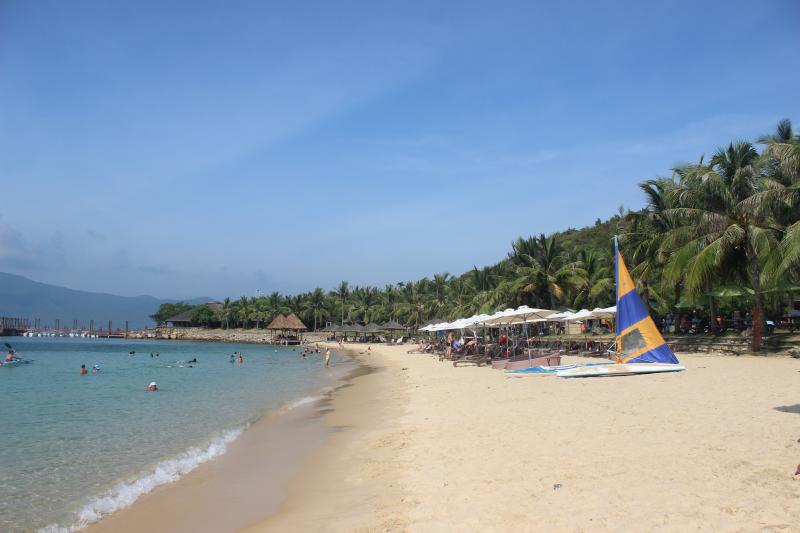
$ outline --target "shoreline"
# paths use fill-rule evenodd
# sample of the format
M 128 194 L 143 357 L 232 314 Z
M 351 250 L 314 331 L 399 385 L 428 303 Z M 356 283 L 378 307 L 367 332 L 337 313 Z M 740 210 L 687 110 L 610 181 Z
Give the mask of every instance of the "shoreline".
M 392 531 L 405 530 L 410 502 L 402 482 L 403 471 L 408 465 L 397 459 L 398 438 L 402 441 L 397 422 L 407 414 L 410 391 L 402 366 L 380 358 L 380 346 L 372 345 L 372 353 L 367 351 L 367 344 L 344 344 L 345 350 L 362 365 L 371 369 L 369 373 L 353 380 L 349 386 L 333 396 L 332 409 L 325 417 L 327 423 L 337 429 L 324 444 L 309 455 L 288 485 L 287 495 L 278 512 L 242 530 L 247 533 L 298 531 Z M 409 345 L 395 347 L 406 351 Z
M 569 380 L 543 375 L 508 380 L 500 370 L 453 366 L 426 355 L 405 353 L 411 346 L 364 345 L 345 344 L 345 350 L 366 372 L 337 388 L 316 415 L 331 431 L 286 474 L 281 498 L 250 504 L 247 525 L 224 505 L 214 531 L 261 533 L 292 531 L 404 531 L 479 530 L 617 531 L 626 528 L 637 531 L 800 531 L 800 477 L 792 476 L 800 457 L 800 406 L 796 392 L 800 360 L 784 357 L 678 354 L 688 371 L 674 374 Z M 183 494 L 183 509 L 161 508 L 163 516 L 202 513 L 205 505 Z M 215 467 L 213 474 L 222 486 L 248 484 L 229 469 Z M 146 523 L 132 517 L 129 529 L 106 529 L 118 531 L 144 530 Z M 564 363 L 589 361 L 567 355 Z M 168 487 L 183 493 L 180 481 Z M 262 439 L 255 445 L 262 448 L 268 443 Z
M 345 360 L 332 367 L 331 381 L 312 391 L 306 396 L 300 396 L 266 412 L 242 429 L 237 437 L 230 442 L 224 452 L 200 464 L 173 481 L 159 485 L 142 494 L 129 505 L 110 513 L 79 530 L 89 533 L 154 531 L 201 532 L 234 531 L 275 512 L 284 498 L 285 485 L 310 452 L 323 444 L 334 430 L 323 422 L 324 413 L 330 409 L 331 399 L 337 391 L 368 370 L 344 353 Z M 192 513 L 175 510 L 192 509 Z

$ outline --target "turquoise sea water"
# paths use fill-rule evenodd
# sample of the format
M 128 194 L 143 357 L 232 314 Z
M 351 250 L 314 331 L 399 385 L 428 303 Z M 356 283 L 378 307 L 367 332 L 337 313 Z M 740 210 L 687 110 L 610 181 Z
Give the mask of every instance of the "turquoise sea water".
M 332 372 L 325 369 L 321 354 L 302 359 L 297 350 L 258 345 L 154 341 L 20 337 L 6 338 L 23 358 L 34 359 L 34 364 L 0 369 L 0 395 L 3 399 L 0 426 L 0 531 L 74 530 L 128 504 L 159 485 L 173 481 L 207 460 L 225 452 L 225 448 L 248 424 L 269 411 L 306 401 L 332 380 Z M 235 350 L 244 354 L 244 364 L 229 363 L 228 355 Z M 144 391 L 149 382 L 157 381 L 160 391 L 151 394 Z M 89 368 L 89 376 L 78 375 L 81 363 Z M 182 362 L 196 357 L 199 362 L 191 367 Z M 100 373 L 91 374 L 93 364 L 101 364 Z

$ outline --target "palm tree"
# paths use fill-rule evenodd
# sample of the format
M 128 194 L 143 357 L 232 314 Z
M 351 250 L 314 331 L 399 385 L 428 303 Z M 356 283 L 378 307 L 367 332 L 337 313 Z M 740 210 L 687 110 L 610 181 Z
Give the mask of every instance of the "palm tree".
M 303 308 L 313 314 L 314 327 L 312 331 L 317 331 L 317 324 L 318 316 L 324 311 L 325 305 L 325 296 L 324 292 L 321 288 L 317 288 L 309 294 L 303 303 Z
M 447 285 L 450 280 L 450 274 L 446 272 L 443 273 L 435 274 L 432 283 L 433 287 L 433 302 L 434 308 L 433 310 L 434 314 L 444 312 L 446 308 Z
M 782 241 L 768 268 L 768 281 L 777 284 L 790 272 L 795 274 L 800 263 L 800 134 L 793 134 L 791 122 L 787 119 L 780 121 L 774 134 L 763 136 L 758 141 L 766 145 L 764 153 L 765 163 L 765 187 L 761 194 L 762 204 L 772 211 L 777 224 L 784 234 Z
M 385 308 L 385 314 L 391 319 L 395 319 L 396 317 L 397 308 L 399 301 L 398 289 L 392 284 L 387 284 L 384 289 L 382 295 Z
M 514 290 L 530 302 L 534 302 L 537 297 L 546 297 L 549 303 L 549 309 L 556 309 L 556 301 L 564 298 L 567 288 L 572 284 L 578 283 L 581 276 L 585 275 L 578 264 L 574 262 L 568 262 L 555 235 L 547 237 L 542 233 L 538 238 L 525 240 L 519 239 L 515 242 L 510 259 L 512 263 L 516 265 L 516 279 L 513 284 Z
M 429 307 L 425 296 L 420 289 L 422 284 L 410 282 L 403 286 L 403 301 L 398 308 L 404 319 L 405 325 L 411 327 L 416 331 L 422 323 L 429 318 Z
M 770 214 L 761 208 L 760 181 L 754 170 L 760 156 L 749 142 L 737 142 L 717 151 L 708 165 L 687 165 L 678 169 L 680 182 L 672 192 L 675 207 L 665 209 L 665 215 L 674 219 L 675 227 L 669 231 L 663 245 L 665 251 L 674 251 L 669 262 L 673 270 L 685 270 L 685 289 L 695 295 L 704 293 L 715 279 L 725 275 L 739 275 L 748 279 L 754 292 L 752 350 L 760 350 L 763 315 L 763 295 L 761 287 L 762 264 L 777 245 L 777 237 Z
M 592 250 L 582 249 L 579 254 L 577 264 L 584 276 L 574 275 L 577 291 L 572 304 L 577 308 L 585 307 L 589 308 L 596 307 L 601 303 L 606 305 L 613 300 L 612 294 L 615 285 L 615 281 L 612 268 L 613 260 Z
M 245 296 L 241 296 L 237 304 L 238 317 L 241 325 L 244 329 L 247 327 L 250 316 L 250 305 L 248 300 Z
M 659 178 L 646 181 L 639 185 L 647 200 L 647 207 L 641 211 L 629 212 L 625 217 L 625 225 L 620 239 L 631 251 L 627 258 L 630 262 L 630 267 L 644 304 L 649 307 L 652 299 L 662 303 L 662 311 L 671 311 L 670 305 L 665 306 L 662 296 L 655 288 L 659 280 L 664 281 L 672 288 L 675 303 L 679 302 L 682 276 L 675 279 L 662 279 L 662 274 L 668 255 L 662 248 L 664 235 L 674 228 L 671 219 L 664 212 L 671 207 L 676 207 L 672 202 L 673 194 L 676 184 L 674 178 Z M 703 157 L 699 162 L 702 166 Z M 677 176 L 677 169 L 673 175 Z M 712 309 L 712 316 L 716 315 Z
M 339 299 L 341 307 L 341 325 L 344 326 L 345 305 L 348 297 L 350 296 L 349 283 L 343 280 L 335 291 Z
M 229 321 L 232 314 L 233 310 L 230 298 L 226 297 L 223 301 L 220 310 L 220 321 L 224 321 L 225 325 L 225 329 L 229 329 Z

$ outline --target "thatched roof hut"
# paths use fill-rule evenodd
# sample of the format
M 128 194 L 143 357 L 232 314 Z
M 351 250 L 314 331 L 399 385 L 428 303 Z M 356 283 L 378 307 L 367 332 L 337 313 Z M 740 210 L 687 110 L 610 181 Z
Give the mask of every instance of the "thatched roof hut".
M 287 317 L 280 312 L 273 320 L 266 329 L 271 330 L 278 330 L 293 329 L 287 325 Z
M 299 330 L 307 330 L 307 328 L 299 318 L 292 312 L 288 317 L 285 317 L 286 325 L 284 329 Z
M 392 331 L 405 330 L 406 328 L 395 320 L 391 320 L 383 324 L 382 328 L 386 331 Z

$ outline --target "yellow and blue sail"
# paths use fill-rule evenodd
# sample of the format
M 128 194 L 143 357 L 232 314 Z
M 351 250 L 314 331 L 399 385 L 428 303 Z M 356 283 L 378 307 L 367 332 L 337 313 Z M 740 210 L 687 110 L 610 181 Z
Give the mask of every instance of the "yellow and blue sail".
M 620 252 L 615 237 L 615 270 L 617 295 L 616 300 L 617 319 L 616 324 L 616 331 L 617 351 L 620 361 L 624 363 L 641 363 L 645 362 L 677 364 L 679 361 L 669 347 L 650 316 L 637 291 Z

